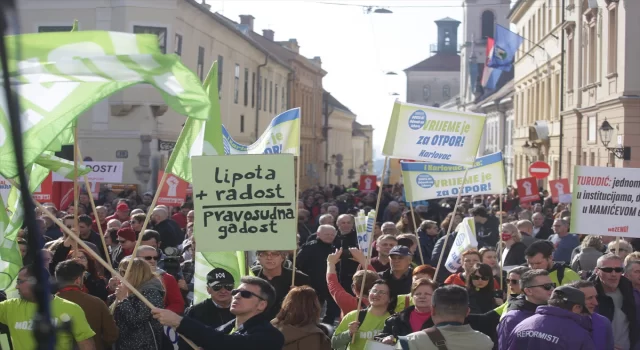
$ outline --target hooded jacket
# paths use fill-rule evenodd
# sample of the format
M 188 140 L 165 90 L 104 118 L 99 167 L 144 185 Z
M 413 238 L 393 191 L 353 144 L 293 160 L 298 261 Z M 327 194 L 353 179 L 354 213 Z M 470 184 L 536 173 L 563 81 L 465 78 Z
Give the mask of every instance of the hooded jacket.
M 589 317 L 584 316 L 553 306 L 539 306 L 534 315 L 524 320 L 514 328 L 507 338 L 507 346 L 503 349 L 516 350 L 592 350 L 596 348 L 591 337 L 591 322 Z
M 538 306 L 538 305 L 526 300 L 525 295 L 519 295 L 514 299 L 510 300 L 505 314 L 502 318 L 497 328 L 498 336 L 498 350 L 507 350 L 507 341 L 513 329 L 524 320 L 534 315 Z
M 297 327 L 290 325 L 278 325 L 273 319 L 272 323 L 284 336 L 285 341 L 282 350 L 331 350 L 331 342 L 327 335 L 317 326 L 313 324 L 301 327 Z
M 120 333 L 115 348 L 117 350 L 156 350 L 162 348 L 163 331 L 163 327 L 157 320 L 153 318 L 151 311 L 143 302 L 134 295 L 130 295 L 116 305 L 113 316 Z M 139 291 L 145 297 L 156 307 L 160 308 L 164 308 L 164 289 L 160 278 L 153 278 L 140 286 Z
M 636 304 L 633 286 L 631 282 L 626 277 L 621 276 L 618 288 L 622 294 L 623 300 L 622 311 L 626 316 L 629 323 L 629 329 L 628 331 L 631 349 L 634 349 L 638 341 L 638 324 Z M 596 312 L 605 317 L 610 321 L 612 321 L 614 316 L 615 308 L 612 298 L 606 295 L 602 283 L 597 275 L 593 275 L 588 279 L 593 282 L 597 292 L 597 297 L 598 305 L 596 309 Z

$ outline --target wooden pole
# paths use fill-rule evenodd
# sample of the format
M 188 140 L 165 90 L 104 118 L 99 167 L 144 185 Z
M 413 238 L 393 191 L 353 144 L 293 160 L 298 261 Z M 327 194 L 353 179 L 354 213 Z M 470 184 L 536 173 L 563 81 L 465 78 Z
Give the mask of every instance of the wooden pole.
M 501 290 L 504 290 L 503 277 L 502 255 L 503 251 L 503 243 L 501 231 L 502 229 L 503 219 L 502 208 L 503 210 L 502 199 L 502 194 L 500 194 L 499 197 L 499 210 L 500 214 L 499 219 L 500 234 L 499 241 L 499 248 L 498 256 L 500 260 L 498 261 L 500 268 L 500 286 Z
M 104 234 L 102 230 L 101 223 L 99 222 L 97 210 L 94 200 L 93 195 L 87 175 L 85 173 L 84 178 L 85 186 L 86 186 L 92 209 L 97 225 L 103 248 L 105 252 L 105 255 L 109 264 L 112 265 L 109 251 L 105 241 Z M 83 158 L 82 157 L 81 153 L 78 147 L 77 151 L 79 158 Z
M 297 156 L 296 167 L 296 182 L 295 186 L 296 190 L 296 199 L 295 203 L 296 207 L 296 225 L 298 222 L 299 210 L 298 205 L 300 190 L 300 165 L 301 161 L 300 156 Z M 294 249 L 293 255 L 292 278 L 291 287 L 295 286 L 296 265 L 297 253 L 298 249 L 297 242 L 297 233 L 294 237 L 296 244 L 296 249 Z
M 415 216 L 414 211 L 412 204 L 412 201 L 409 201 L 410 210 L 414 228 L 414 232 L 413 232 L 416 237 L 418 244 L 418 250 L 420 255 L 420 259 L 423 265 L 425 264 L 424 259 L 424 257 L 422 253 L 422 249 L 420 243 L 420 238 L 418 232 L 418 227 L 416 224 Z
M 41 210 L 43 210 L 44 215 L 48 216 L 51 220 L 59 226 L 61 230 L 74 240 L 81 247 L 98 262 L 123 284 L 150 309 L 155 309 L 156 307 L 135 288 L 128 282 L 126 278 L 122 277 L 119 273 L 114 270 L 112 266 L 105 261 L 92 249 L 70 229 L 65 226 L 52 214 L 41 205 L 38 201 L 34 200 L 35 205 Z M 180 335 L 192 348 L 197 350 L 198 348 L 193 342 L 181 335 Z M 134 264 L 128 263 L 129 267 Z
M 132 256 L 135 257 L 137 250 L 141 243 L 144 232 L 150 220 L 152 211 L 155 207 L 162 188 L 163 187 L 169 173 L 165 171 L 159 183 L 154 197 L 148 211 L 144 222 L 140 232 L 133 251 Z M 128 278 L 132 265 L 130 263 L 127 267 L 124 278 Z
M 434 276 L 433 278 L 437 280 L 440 267 L 441 267 L 444 254 L 447 249 L 447 245 L 455 216 L 457 212 L 456 210 L 462 196 L 463 188 L 466 180 L 469 167 L 467 167 L 464 174 L 463 181 L 459 189 L 458 196 L 455 203 L 452 213 L 452 217 L 446 234 L 444 244 L 438 262 Z
M 78 135 L 78 127 L 76 122 L 73 129 L 74 135 L 74 178 L 73 182 L 74 214 L 74 229 L 79 233 L 79 214 L 78 210 L 79 204 L 79 185 L 78 176 L 79 149 L 78 142 L 79 144 Z M 77 257 L 78 253 L 76 247 L 74 247 L 73 257 Z
M 366 272 L 370 263 L 372 246 L 374 240 L 370 238 L 369 242 L 369 246 L 367 252 L 366 261 L 366 265 L 362 268 L 365 270 L 359 295 L 357 300 L 357 304 L 356 315 L 360 310 L 360 306 L 361 306 L 364 293 L 364 287 L 366 283 L 366 279 L 367 275 Z M 381 200 L 383 190 L 384 182 L 384 175 L 387 170 L 389 158 L 385 157 L 383 169 L 381 177 L 380 185 L 378 189 L 378 194 L 376 206 L 375 208 L 376 212 L 376 217 L 379 213 L 379 207 Z M 354 332 L 351 340 L 352 344 L 355 340 L 356 332 Z M 372 237 L 373 239 L 373 232 Z M 375 226 L 375 220 L 374 223 Z

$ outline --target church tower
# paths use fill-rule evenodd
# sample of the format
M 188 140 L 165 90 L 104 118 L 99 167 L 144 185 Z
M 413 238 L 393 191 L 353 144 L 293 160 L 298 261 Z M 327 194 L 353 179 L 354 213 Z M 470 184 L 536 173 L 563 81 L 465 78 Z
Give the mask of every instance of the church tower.
M 460 100 L 462 104 L 472 103 L 475 98 L 474 91 L 472 91 L 473 84 L 471 78 L 478 80 L 482 73 L 486 57 L 486 50 L 487 38 L 493 38 L 496 24 L 509 28 L 509 23 L 507 17 L 510 11 L 510 0 L 463 0 L 463 22 L 462 43 L 460 51 Z M 475 64 L 476 70 L 470 67 Z

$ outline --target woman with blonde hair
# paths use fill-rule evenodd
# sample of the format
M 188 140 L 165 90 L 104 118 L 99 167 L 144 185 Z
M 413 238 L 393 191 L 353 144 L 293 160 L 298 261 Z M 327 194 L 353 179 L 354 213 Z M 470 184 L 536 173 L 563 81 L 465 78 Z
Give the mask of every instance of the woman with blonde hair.
M 270 322 L 281 331 L 285 338 L 283 350 L 296 350 L 300 349 L 309 350 L 331 350 L 331 346 L 330 339 L 317 324 L 321 314 L 321 307 L 316 294 L 315 290 L 307 286 L 302 286 L 291 289 L 284 299 L 280 310 L 275 319 Z
M 501 258 L 502 266 L 518 266 L 526 263 L 525 256 L 526 245 L 520 241 L 523 239 L 521 234 L 515 225 L 511 223 L 503 223 L 501 229 L 501 237 L 504 245 Z
M 115 345 L 115 350 L 155 350 L 162 349 L 163 327 L 152 315 L 151 310 L 123 284 L 119 284 L 115 292 L 110 298 L 115 297 L 113 308 L 113 317 L 120 331 L 120 335 Z M 133 258 L 127 257 L 120 262 L 118 267 L 119 273 L 124 277 L 128 264 L 132 264 L 127 281 L 157 308 L 164 308 L 165 291 L 161 281 L 152 271 L 150 265 L 140 258 Z

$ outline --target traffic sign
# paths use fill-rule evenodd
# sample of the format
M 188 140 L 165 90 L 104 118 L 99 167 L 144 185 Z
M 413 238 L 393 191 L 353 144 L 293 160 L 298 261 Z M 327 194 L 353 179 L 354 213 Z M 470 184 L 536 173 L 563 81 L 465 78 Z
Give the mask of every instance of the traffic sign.
M 549 176 L 551 169 L 548 163 L 541 161 L 536 161 L 530 165 L 529 170 L 530 175 L 537 179 L 543 179 Z

